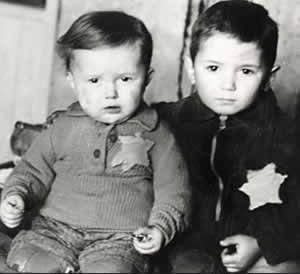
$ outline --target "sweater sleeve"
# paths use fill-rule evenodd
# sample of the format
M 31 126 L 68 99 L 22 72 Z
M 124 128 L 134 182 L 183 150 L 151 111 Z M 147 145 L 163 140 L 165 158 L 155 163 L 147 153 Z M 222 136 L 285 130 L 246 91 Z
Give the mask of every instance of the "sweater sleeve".
M 38 136 L 34 140 L 29 149 L 14 169 L 13 171 L 7 179 L 1 194 L 1 198 L 3 199 L 7 196 L 13 194 L 17 194 L 23 197 L 27 209 L 30 209 L 44 200 L 49 190 L 55 174 L 52 168 L 55 158 L 55 157 L 51 139 L 52 126 L 50 128 L 44 131 Z
M 186 165 L 173 136 L 166 127 L 162 127 L 162 134 L 159 139 L 163 142 L 156 144 L 152 156 L 154 175 L 153 179 L 154 189 L 154 205 L 151 212 L 148 224 L 156 227 L 161 230 L 164 236 L 166 245 L 173 239 L 176 234 L 184 231 L 189 226 L 191 206 L 191 192 L 188 179 L 188 174 Z
M 272 160 L 276 165 L 276 172 L 287 176 L 280 188 L 279 195 L 281 203 L 270 203 L 253 210 L 246 232 L 256 238 L 260 247 L 262 254 L 266 259 L 269 264 L 277 264 L 288 260 L 299 259 L 300 249 L 300 239 L 299 235 L 300 227 L 300 188 L 298 160 L 299 154 L 296 149 L 296 135 L 292 126 L 288 121 L 283 124 L 285 124 L 285 130 L 279 128 L 282 123 L 277 123 L 273 138 Z

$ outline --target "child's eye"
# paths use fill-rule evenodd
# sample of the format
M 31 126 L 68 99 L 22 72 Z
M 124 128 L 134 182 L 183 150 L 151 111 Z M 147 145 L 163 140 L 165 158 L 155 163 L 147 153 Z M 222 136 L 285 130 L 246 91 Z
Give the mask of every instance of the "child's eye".
M 126 82 L 130 81 L 132 78 L 127 76 L 123 76 L 125 77 L 121 77 L 121 81 Z
M 207 67 L 208 70 L 214 72 L 218 70 L 218 66 L 214 65 L 211 65 Z
M 249 69 L 243 68 L 242 70 L 243 74 L 248 75 L 255 73 L 254 72 L 254 71 Z
M 89 82 L 95 84 L 99 82 L 99 78 L 92 78 L 88 80 Z

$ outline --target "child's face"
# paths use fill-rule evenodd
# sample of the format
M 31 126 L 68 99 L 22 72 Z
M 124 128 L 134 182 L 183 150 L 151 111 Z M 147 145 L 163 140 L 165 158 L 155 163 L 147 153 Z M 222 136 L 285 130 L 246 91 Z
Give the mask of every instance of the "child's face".
M 254 100 L 264 81 L 266 73 L 266 69 L 261 60 L 261 51 L 254 42 L 245 43 L 230 35 L 217 32 L 201 43 L 190 72 L 192 78 L 195 82 L 199 96 L 206 106 L 216 113 L 226 115 L 233 115 L 247 108 Z
M 102 47 L 90 50 L 74 50 L 71 71 L 68 77 L 81 105 L 85 112 L 95 119 L 104 123 L 114 123 L 126 120 L 131 116 L 140 104 L 143 96 L 144 89 L 146 85 L 147 73 L 144 66 L 141 62 L 140 53 L 141 51 L 138 43 L 130 45 L 123 45 L 116 47 Z

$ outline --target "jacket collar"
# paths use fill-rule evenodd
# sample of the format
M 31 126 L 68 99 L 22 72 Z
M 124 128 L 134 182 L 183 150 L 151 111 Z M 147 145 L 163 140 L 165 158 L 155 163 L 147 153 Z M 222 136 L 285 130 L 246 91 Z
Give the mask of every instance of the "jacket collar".
M 259 95 L 251 106 L 245 110 L 234 115 L 228 117 L 228 121 L 232 120 L 241 123 L 248 123 L 249 125 L 262 127 L 268 123 L 270 115 L 274 110 L 277 106 L 277 101 L 274 93 L 271 89 L 267 91 L 261 91 Z M 181 109 L 179 117 L 181 117 L 181 120 L 188 121 L 195 121 L 201 122 L 219 117 L 219 116 L 203 104 L 198 94 L 199 93 L 194 92 L 190 97 L 186 98 Z
M 270 88 L 268 91 L 261 91 L 255 101 L 250 107 L 243 111 L 237 114 L 232 116 L 232 119 L 249 124 L 250 126 L 261 127 L 267 128 L 270 124 L 270 121 L 272 118 L 276 108 L 278 108 L 277 103 L 276 97 L 274 93 Z
M 156 126 L 158 121 L 158 116 L 156 111 L 148 106 L 144 103 L 143 102 L 136 112 L 132 117 L 125 121 L 125 123 L 130 123 L 137 124 L 144 128 L 145 130 L 149 131 L 153 130 Z M 81 106 L 79 102 L 77 101 L 72 104 L 68 107 L 67 112 L 66 114 L 70 116 L 81 117 L 91 117 L 85 113 Z
M 211 119 L 218 116 L 215 113 L 203 104 L 198 94 L 199 93 L 193 92 L 191 96 L 184 99 L 182 109 L 181 109 L 179 117 L 181 117 L 182 120 L 187 121 L 185 120 L 196 121 L 203 121 Z

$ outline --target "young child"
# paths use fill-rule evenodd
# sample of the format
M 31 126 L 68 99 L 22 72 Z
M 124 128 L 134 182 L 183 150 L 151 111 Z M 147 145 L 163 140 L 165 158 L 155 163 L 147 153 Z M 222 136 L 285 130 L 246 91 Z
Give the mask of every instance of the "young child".
M 34 219 L 31 230 L 20 232 L 13 240 L 7 261 L 8 265 L 21 272 L 45 272 L 54 273 L 76 271 L 92 273 L 143 273 L 149 270 L 149 255 L 157 252 L 174 238 L 175 234 L 184 230 L 188 224 L 190 194 L 186 167 L 172 135 L 164 123 L 159 120 L 156 111 L 148 107 L 142 100 L 145 89 L 151 78 L 152 37 L 141 20 L 121 12 L 107 11 L 105 12 L 91 12 L 79 17 L 58 41 L 58 49 L 66 64 L 67 76 L 78 98 L 78 102 L 71 105 L 66 112 L 58 116 L 52 125 L 36 138 L 30 148 L 9 177 L 3 190 L 0 208 L 0 215 L 4 224 L 9 227 L 19 226 L 25 211 L 40 205 L 39 215 Z
M 269 85 L 272 76 L 278 68 L 274 66 L 276 55 L 278 35 L 277 25 L 269 16 L 265 8 L 258 4 L 247 1 L 230 0 L 216 3 L 199 16 L 193 25 L 190 52 L 187 65 L 190 78 L 195 87 L 195 92 L 189 97 L 174 103 L 161 103 L 156 106 L 163 118 L 168 120 L 174 131 L 189 167 L 194 201 L 191 228 L 184 236 L 177 239 L 175 248 L 170 249 L 170 256 L 173 272 L 196 273 L 225 271 L 232 272 L 246 271 L 253 272 L 300 272 L 300 264 L 294 261 L 300 258 L 299 216 L 300 212 L 299 187 L 295 146 L 295 129 L 291 120 L 279 109 L 274 94 Z

